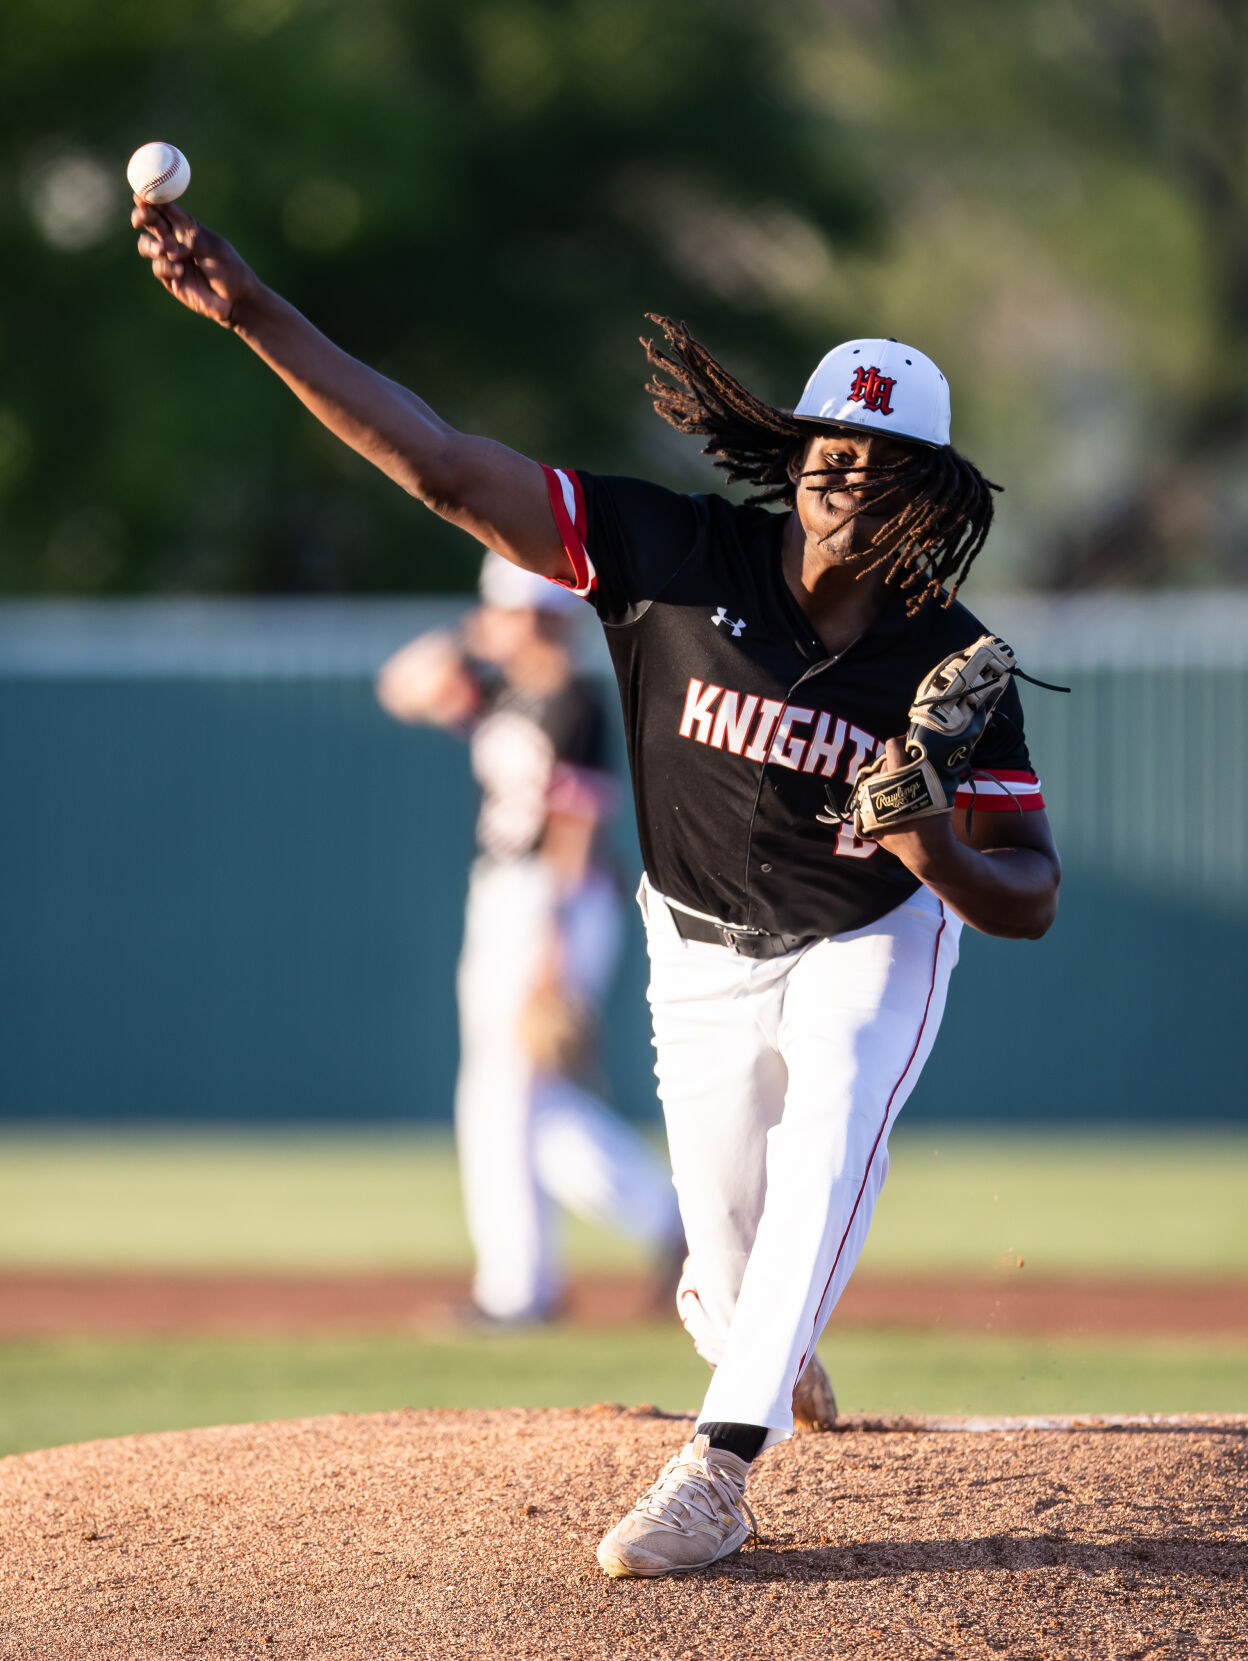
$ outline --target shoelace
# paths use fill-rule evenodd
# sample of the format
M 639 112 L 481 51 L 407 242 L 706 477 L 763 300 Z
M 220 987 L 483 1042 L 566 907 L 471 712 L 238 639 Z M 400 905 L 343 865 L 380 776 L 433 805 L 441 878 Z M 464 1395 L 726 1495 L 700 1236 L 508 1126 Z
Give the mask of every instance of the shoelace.
M 757 1539 L 757 1523 L 751 1507 L 729 1478 L 718 1473 L 704 1460 L 687 1460 L 676 1454 L 665 1466 L 658 1479 L 638 1503 L 636 1509 L 653 1522 L 681 1531 L 701 1519 L 718 1526 L 719 1515 L 714 1502 L 716 1497 L 731 1516 L 743 1511 L 749 1520 L 751 1536 Z M 686 1492 L 672 1491 L 678 1484 L 685 1488 Z

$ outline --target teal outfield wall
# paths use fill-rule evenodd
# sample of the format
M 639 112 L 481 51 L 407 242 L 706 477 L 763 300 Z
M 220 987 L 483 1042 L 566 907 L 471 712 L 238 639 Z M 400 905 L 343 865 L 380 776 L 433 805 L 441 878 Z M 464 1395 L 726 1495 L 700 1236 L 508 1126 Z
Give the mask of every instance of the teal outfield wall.
M 370 673 L 389 649 L 448 610 L 412 602 L 311 602 L 6 606 L 0 610 L 0 885 L 0 1118 L 16 1121 L 366 1121 L 446 1118 L 455 1068 L 453 976 L 474 803 L 463 750 L 445 735 L 401 729 L 377 711 Z M 1037 673 L 1064 672 L 1076 690 L 1070 699 L 1025 688 L 1029 734 L 1068 866 L 1059 924 L 1042 943 L 1005 943 L 967 934 L 944 1028 L 908 1115 L 1019 1121 L 1242 1120 L 1245 1114 L 1241 1033 L 1248 925 L 1248 607 L 1238 595 L 1200 600 L 980 603 Z M 607 1023 L 609 1069 L 619 1103 L 639 1117 L 654 1113 L 640 943 L 634 932 Z M 635 845 L 624 828 L 620 850 L 636 869 Z M 602 664 L 600 644 L 587 634 L 589 660 Z

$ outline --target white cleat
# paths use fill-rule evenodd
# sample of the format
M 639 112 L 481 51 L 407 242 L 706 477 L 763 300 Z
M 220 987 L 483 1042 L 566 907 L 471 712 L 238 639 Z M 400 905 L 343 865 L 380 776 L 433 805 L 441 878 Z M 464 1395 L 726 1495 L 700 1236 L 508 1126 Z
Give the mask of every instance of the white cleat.
M 737 1550 L 747 1538 L 757 1533 L 754 1517 L 743 1495 L 749 1464 L 727 1450 L 712 1448 L 706 1435 L 696 1435 L 664 1468 L 656 1482 L 631 1511 L 602 1540 L 596 1552 L 599 1565 L 611 1577 L 654 1576 L 703 1568 Z
M 795 1433 L 830 1431 L 836 1426 L 838 1410 L 832 1382 L 816 1354 L 811 1359 L 794 1389 L 792 1401 Z

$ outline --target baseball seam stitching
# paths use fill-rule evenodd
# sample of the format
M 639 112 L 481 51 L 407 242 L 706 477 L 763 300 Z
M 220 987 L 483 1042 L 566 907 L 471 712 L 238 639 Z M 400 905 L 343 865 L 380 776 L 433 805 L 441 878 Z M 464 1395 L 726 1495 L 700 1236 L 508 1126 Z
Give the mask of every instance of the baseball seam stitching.
M 139 194 L 143 195 L 152 190 L 159 187 L 177 174 L 182 163 L 178 162 L 169 167 L 163 172 L 152 179 L 146 182 Z

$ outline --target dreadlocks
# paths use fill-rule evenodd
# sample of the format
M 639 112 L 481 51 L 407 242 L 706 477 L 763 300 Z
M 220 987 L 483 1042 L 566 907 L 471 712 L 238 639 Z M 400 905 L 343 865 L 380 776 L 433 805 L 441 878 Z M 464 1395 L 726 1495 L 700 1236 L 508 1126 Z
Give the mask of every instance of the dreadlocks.
M 1001 490 L 951 447 L 916 446 L 904 461 L 854 469 L 866 475 L 853 515 L 895 500 L 897 506 L 874 540 L 888 544 L 877 555 L 872 545 L 858 575 L 886 566 L 885 579 L 908 591 L 907 611 L 912 615 L 947 586 L 946 604 L 950 604 L 989 534 L 993 516 L 992 492 Z M 787 471 L 792 457 L 811 438 L 812 426 L 756 398 L 691 335 L 685 325 L 655 314 L 646 314 L 665 334 L 668 352 L 643 337 L 642 344 L 655 374 L 646 385 L 658 414 L 678 431 L 708 438 L 703 450 L 732 482 L 744 481 L 755 487 L 750 503 L 795 505 L 798 487 Z M 835 469 L 805 472 L 800 479 L 835 476 Z

